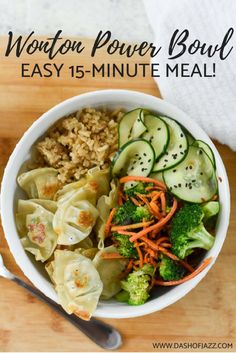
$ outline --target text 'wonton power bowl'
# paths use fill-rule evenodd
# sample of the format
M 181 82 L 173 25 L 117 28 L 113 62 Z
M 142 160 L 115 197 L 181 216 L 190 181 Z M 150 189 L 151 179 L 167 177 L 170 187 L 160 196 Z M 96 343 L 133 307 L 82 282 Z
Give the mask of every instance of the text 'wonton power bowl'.
M 225 239 L 229 220 L 230 200 L 228 181 L 223 163 L 214 145 L 201 128 L 179 109 L 160 99 L 141 93 L 122 90 L 107 90 L 83 94 L 64 101 L 41 116 L 24 135 L 17 145 L 8 162 L 2 182 L 1 199 L 2 222 L 6 238 L 17 263 L 32 283 L 46 295 L 62 305 L 65 310 L 87 320 L 93 315 L 98 317 L 125 318 L 144 315 L 161 309 L 175 302 L 189 292 L 206 274 L 216 260 Z

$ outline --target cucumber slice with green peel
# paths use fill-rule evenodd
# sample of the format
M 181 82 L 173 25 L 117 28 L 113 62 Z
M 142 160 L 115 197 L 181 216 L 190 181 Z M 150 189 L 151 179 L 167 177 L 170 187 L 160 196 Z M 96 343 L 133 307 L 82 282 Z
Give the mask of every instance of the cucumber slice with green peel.
M 154 149 L 155 153 L 155 158 L 157 161 L 160 157 L 165 151 L 168 145 L 169 141 L 169 130 L 168 126 L 164 120 L 163 121 L 161 117 L 154 115 L 150 114 L 146 114 L 144 120 L 145 124 L 147 128 L 147 132 L 146 130 L 142 135 L 142 139 L 143 138 L 151 143 Z
M 215 172 L 214 167 L 210 159 L 203 149 L 195 146 L 190 146 L 186 157 L 183 161 L 176 166 L 170 169 L 163 172 L 163 177 L 166 185 L 171 193 L 175 195 L 179 198 L 185 201 L 193 203 L 202 203 L 207 201 L 211 199 L 217 192 L 218 187 L 217 180 Z
M 214 154 L 211 148 L 208 144 L 201 140 L 195 140 L 193 143 L 193 145 L 198 147 L 202 148 L 211 160 L 214 167 L 216 170 L 216 165 L 215 158 Z
M 140 138 L 141 139 L 137 139 L 129 141 L 118 150 L 114 157 L 112 161 L 112 175 L 118 177 L 129 175 L 138 176 L 148 176 L 152 170 L 155 159 L 155 154 L 154 150 L 152 146 L 149 142 L 145 140 Z M 129 187 L 132 187 L 131 183 Z
M 194 137 L 189 131 L 189 130 L 186 129 L 183 125 L 179 123 L 179 125 L 180 125 L 182 129 L 185 134 L 186 137 L 188 141 L 189 146 L 190 145 L 192 145 L 196 139 Z
M 146 130 L 146 127 L 144 123 L 144 110 L 141 108 L 137 108 L 139 109 L 136 109 L 126 113 L 122 118 L 120 122 L 118 127 L 119 141 L 119 147 L 123 146 L 126 143 L 130 140 L 140 137 Z
M 161 157 L 155 164 L 153 168 L 153 172 L 158 172 L 166 170 L 175 166 L 178 164 L 186 157 L 188 149 L 188 141 L 184 132 L 180 125 L 174 120 L 170 118 L 166 117 L 161 117 L 167 124 L 169 129 L 170 135 L 169 143 L 164 154 Z

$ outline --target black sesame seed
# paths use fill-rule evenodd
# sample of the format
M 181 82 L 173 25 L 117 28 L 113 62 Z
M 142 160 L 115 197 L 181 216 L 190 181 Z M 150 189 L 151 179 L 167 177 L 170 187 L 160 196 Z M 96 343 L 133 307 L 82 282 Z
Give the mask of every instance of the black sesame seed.
M 134 170 L 134 167 L 132 167 L 131 170 Z
M 174 174 L 176 171 L 176 169 L 174 169 L 173 172 Z
M 202 150 L 199 150 L 199 154 L 202 154 L 203 153 Z
M 143 156 L 147 156 L 146 153 L 143 153 Z
M 145 171 L 145 168 L 142 168 L 141 171 Z
M 149 159 L 148 162 L 149 164 L 151 161 L 151 159 Z
M 140 154 L 135 154 L 136 157 L 140 156 L 138 155 Z
M 165 155 L 168 155 L 170 153 L 166 152 Z
M 194 179 L 193 178 L 192 183 L 196 182 L 196 179 Z
M 184 137 L 183 132 L 182 134 L 181 132 L 180 137 Z
M 185 186 L 186 188 L 188 185 L 188 183 L 186 183 Z
M 180 143 L 179 148 L 182 148 L 182 144 L 181 145 Z
M 190 164 L 189 169 L 192 169 L 192 166 Z
M 140 118 L 138 118 L 137 120 L 139 123 L 140 119 Z
M 143 162 L 140 162 L 140 165 L 143 165 Z
M 189 189 L 192 189 L 192 186 L 190 184 Z
M 188 166 L 184 169 L 188 170 Z
M 169 188 L 170 192 L 173 188 L 171 187 Z
M 181 151 L 180 154 L 183 155 L 184 155 L 184 152 Z
M 166 166 L 166 165 L 167 164 L 163 165 L 163 168 L 167 167 Z
M 131 187 L 135 184 L 131 183 Z
M 177 185 L 174 185 L 175 188 L 177 188 Z
M 203 172 L 200 172 L 200 175 L 203 175 Z
M 160 127 L 156 129 L 159 131 L 162 129 Z
M 166 159 L 164 159 L 164 162 L 168 162 L 168 160 Z
M 143 158 L 139 157 L 138 160 L 141 160 Z
M 181 183 L 179 183 L 178 186 L 181 187 Z

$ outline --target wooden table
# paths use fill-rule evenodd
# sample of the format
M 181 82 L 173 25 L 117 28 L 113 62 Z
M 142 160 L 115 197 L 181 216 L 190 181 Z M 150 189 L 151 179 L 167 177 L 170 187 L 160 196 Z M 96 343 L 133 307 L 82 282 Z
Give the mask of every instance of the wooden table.
M 230 225 L 227 237 L 221 253 L 215 265 L 197 287 L 184 298 L 173 305 L 161 311 L 144 317 L 124 320 L 104 320 L 119 329 L 125 341 L 120 351 L 155 351 L 152 342 L 226 342 L 234 344 L 234 349 L 225 349 L 229 351 L 236 350 L 236 307 L 235 300 L 236 284 L 235 268 L 236 227 L 235 216 L 232 212 Z M 79 80 L 73 79 L 65 74 L 60 78 L 20 78 L 20 62 L 38 63 L 49 62 L 43 55 L 29 57 L 23 56 L 20 60 L 13 57 L 5 58 L 1 49 L 0 83 L 0 177 L 15 145 L 27 128 L 44 112 L 64 99 L 84 92 L 101 89 L 115 88 L 133 89 L 157 96 L 161 96 L 154 82 L 150 77 L 144 78 L 86 78 Z M 98 347 L 72 326 L 46 306 L 9 281 L 0 278 L 0 351 L 101 351 Z M 232 210 L 236 210 L 236 176 L 235 172 L 236 156 L 228 147 L 215 143 L 224 161 L 228 174 L 231 188 L 232 204 Z M 1 229 L 0 239 L 1 243 L 1 252 L 8 268 L 16 274 L 25 277 L 15 263 L 7 245 Z M 70 55 L 62 58 L 67 67 L 73 64 L 90 66 L 91 62 L 88 53 L 90 42 L 86 41 L 87 55 L 80 56 Z M 96 64 L 107 63 L 111 60 L 103 51 L 96 59 Z M 148 58 L 135 58 L 129 59 L 122 58 L 123 62 L 135 63 L 148 62 Z M 116 56 L 112 58 L 118 65 L 122 60 Z M 0 48 L 4 47 L 4 39 L 2 39 Z M 57 59 L 56 63 L 62 63 L 62 59 Z

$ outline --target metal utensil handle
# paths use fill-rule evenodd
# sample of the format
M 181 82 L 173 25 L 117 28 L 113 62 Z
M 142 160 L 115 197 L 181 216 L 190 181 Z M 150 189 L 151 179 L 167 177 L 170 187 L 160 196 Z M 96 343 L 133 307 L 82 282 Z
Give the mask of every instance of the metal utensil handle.
M 72 323 L 72 324 L 78 328 L 95 343 L 105 349 L 117 349 L 121 345 L 122 341 L 121 337 L 118 331 L 109 325 L 92 317 L 90 321 L 85 321 L 72 314 L 72 315 L 67 314 L 62 307 L 46 296 L 36 288 L 28 284 L 19 278 L 15 276 L 11 280 L 27 290 L 31 294 L 47 304 L 51 307 L 57 312 Z

